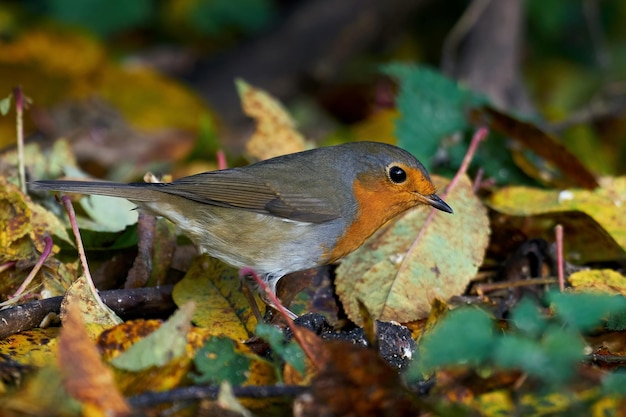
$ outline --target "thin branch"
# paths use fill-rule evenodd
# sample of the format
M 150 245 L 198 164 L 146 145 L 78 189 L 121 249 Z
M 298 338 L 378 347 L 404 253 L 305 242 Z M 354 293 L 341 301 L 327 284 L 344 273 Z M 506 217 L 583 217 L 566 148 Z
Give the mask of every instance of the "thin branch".
M 167 284 L 166 286 L 119 290 L 110 290 L 99 292 L 106 305 L 122 318 L 164 318 L 173 312 L 176 308 L 171 296 L 172 286 Z M 0 310 L 0 340 L 12 335 L 41 325 L 43 319 L 51 313 L 59 313 L 63 297 L 59 296 L 40 300 L 36 300 Z
M 209 399 L 215 399 L 219 393 L 220 386 L 192 386 L 186 387 L 178 388 L 163 392 L 149 392 L 137 395 L 127 398 L 128 404 L 135 408 L 149 408 L 160 404 L 183 401 L 187 401 Z M 309 389 L 308 387 L 291 385 L 273 385 L 269 386 L 236 386 L 232 387 L 233 393 L 237 398 L 255 398 L 262 399 L 280 397 L 296 397 Z
M 501 289 L 506 289 L 519 287 L 523 287 L 535 285 L 547 285 L 554 284 L 558 283 L 558 279 L 554 277 L 545 277 L 545 278 L 523 279 L 525 280 L 510 281 L 491 283 L 479 284 L 474 287 L 476 292 L 479 296 L 483 296 L 484 293 L 493 291 Z

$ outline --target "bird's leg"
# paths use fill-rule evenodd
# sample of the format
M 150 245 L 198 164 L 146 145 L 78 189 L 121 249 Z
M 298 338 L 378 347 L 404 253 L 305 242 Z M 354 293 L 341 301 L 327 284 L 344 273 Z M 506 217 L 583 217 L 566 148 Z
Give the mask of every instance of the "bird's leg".
M 281 304 L 275 292 L 275 288 L 271 288 L 264 276 L 262 279 L 251 267 L 245 267 L 240 270 L 239 274 L 242 279 L 244 288 L 248 289 L 243 291 L 250 303 L 254 313 L 258 321 L 262 323 L 262 318 L 260 318 L 260 312 L 252 293 L 253 289 L 251 287 L 252 282 L 248 278 L 252 278 L 254 281 L 254 290 L 256 290 L 263 301 L 269 306 L 280 312 L 293 320 L 298 317 L 297 315 Z

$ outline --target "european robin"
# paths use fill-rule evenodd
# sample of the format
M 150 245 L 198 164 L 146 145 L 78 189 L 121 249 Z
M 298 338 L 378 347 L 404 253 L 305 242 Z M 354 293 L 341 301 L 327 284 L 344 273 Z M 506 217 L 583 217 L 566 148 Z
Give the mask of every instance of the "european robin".
M 86 181 L 35 181 L 30 184 L 32 189 L 103 195 L 128 199 L 143 209 L 171 220 L 203 251 L 237 268 L 249 267 L 262 274 L 274 292 L 279 278 L 289 273 L 332 263 L 355 250 L 380 227 L 393 217 L 415 206 L 428 205 L 448 213 L 454 212 L 438 195 L 428 173 L 421 163 L 408 152 L 392 145 L 372 142 L 357 142 L 322 148 L 281 156 L 242 167 L 207 172 L 182 178 L 170 183 L 132 183 L 128 184 Z

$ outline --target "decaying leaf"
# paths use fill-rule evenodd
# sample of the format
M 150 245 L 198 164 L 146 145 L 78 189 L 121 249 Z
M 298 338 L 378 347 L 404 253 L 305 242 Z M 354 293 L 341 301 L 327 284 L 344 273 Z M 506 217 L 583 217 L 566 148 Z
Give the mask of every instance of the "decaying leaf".
M 86 331 L 81 312 L 77 305 L 70 305 L 64 318 L 63 325 L 59 338 L 58 365 L 64 376 L 63 383 L 67 391 L 75 398 L 85 405 L 94 407 L 104 415 L 123 416 L 130 413 L 130 409 L 115 385 L 112 372 L 108 367 L 104 365 L 96 348 Z
M 491 129 L 517 141 L 522 146 L 544 159 L 544 166 L 540 168 L 531 162 L 524 153 L 519 150 L 514 150 L 514 158 L 517 164 L 521 168 L 530 176 L 551 184 L 564 187 L 571 186 L 576 186 L 588 189 L 593 189 L 597 187 L 598 183 L 594 175 L 564 146 L 551 135 L 543 131 L 535 125 L 514 118 L 489 106 L 484 106 L 475 112 L 488 119 L 488 125 Z M 552 165 L 554 169 L 549 169 L 545 163 Z
M 431 223 L 422 229 L 430 210 L 422 207 L 411 210 L 378 231 L 358 250 L 344 259 L 337 270 L 336 289 L 346 311 L 351 319 L 360 322 L 356 299 L 361 299 L 373 316 L 380 320 L 405 322 L 427 317 L 434 299 L 448 300 L 451 296 L 462 294 L 470 280 L 476 273 L 481 264 L 488 241 L 489 227 L 486 209 L 474 194 L 469 179 L 464 176 L 454 189 L 448 192 L 445 199 L 456 212 L 452 215 L 436 212 Z M 433 177 L 440 190 L 448 183 L 440 178 Z
M 111 363 L 118 368 L 130 371 L 140 371 L 154 366 L 158 367 L 166 364 L 172 360 L 176 359 L 184 355 L 186 351 L 187 341 L 187 335 L 191 327 L 191 318 L 195 309 L 195 303 L 189 302 L 184 305 L 161 326 L 151 334 L 138 341 L 121 354 L 112 359 Z

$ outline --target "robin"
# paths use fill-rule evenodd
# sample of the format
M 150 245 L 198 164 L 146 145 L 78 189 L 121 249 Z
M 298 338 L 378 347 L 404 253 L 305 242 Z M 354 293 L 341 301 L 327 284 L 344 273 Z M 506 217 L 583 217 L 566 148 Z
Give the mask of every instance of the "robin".
M 261 274 L 274 292 L 279 278 L 289 273 L 332 263 L 355 250 L 380 227 L 395 216 L 417 205 L 428 205 L 448 213 L 453 213 L 452 209 L 439 197 L 427 171 L 420 162 L 407 151 L 391 145 L 373 142 L 357 142 L 315 149 L 281 156 L 242 167 L 207 172 L 182 178 L 170 183 L 132 183 L 128 184 L 86 181 L 35 181 L 30 184 L 32 189 L 59 191 L 110 196 L 128 199 L 143 209 L 171 220 L 203 251 L 237 268 L 249 267 Z

